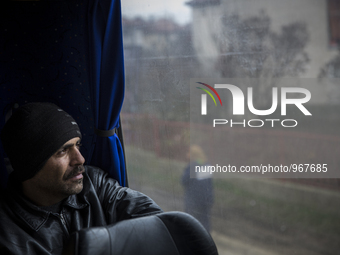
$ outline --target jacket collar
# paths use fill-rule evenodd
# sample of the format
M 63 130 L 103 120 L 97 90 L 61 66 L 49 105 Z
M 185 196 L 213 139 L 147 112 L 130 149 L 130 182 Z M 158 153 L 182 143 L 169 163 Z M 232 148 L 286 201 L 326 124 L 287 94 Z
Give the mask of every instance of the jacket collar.
M 75 209 L 81 209 L 85 208 L 88 204 L 87 202 L 81 202 L 78 195 L 70 195 L 65 201 L 63 205 L 71 207 Z M 83 192 L 80 192 L 79 195 L 83 194 Z
M 14 213 L 26 223 L 32 230 L 38 231 L 46 222 L 51 212 L 44 210 L 38 206 L 35 205 L 23 196 L 21 187 L 21 183 L 17 182 L 14 178 L 10 178 L 8 187 L 7 198 L 8 203 L 12 209 Z M 78 195 L 71 195 L 63 203 L 62 207 L 63 209 L 66 205 L 75 209 L 83 209 L 88 205 L 85 201 L 81 202 Z

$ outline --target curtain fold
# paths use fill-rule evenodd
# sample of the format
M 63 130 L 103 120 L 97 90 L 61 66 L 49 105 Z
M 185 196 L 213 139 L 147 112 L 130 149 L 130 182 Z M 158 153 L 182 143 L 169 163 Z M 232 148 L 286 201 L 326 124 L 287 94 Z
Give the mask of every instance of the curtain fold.
M 4 160 L 3 150 L 1 148 L 0 153 L 0 184 L 1 189 L 5 189 L 7 185 L 8 175 L 6 167 Z
M 119 127 L 119 115 L 121 110 L 124 97 L 124 73 L 123 50 L 122 33 L 121 6 L 119 0 L 95 0 L 89 5 L 88 20 L 89 44 L 89 69 L 91 97 L 95 129 L 105 131 L 114 129 Z M 89 161 L 90 164 L 97 166 L 108 172 L 110 176 L 116 179 L 122 186 L 126 186 L 126 177 L 123 148 L 118 137 L 115 133 L 113 136 L 106 137 L 102 137 L 95 135 L 93 145 L 94 146 L 92 155 Z

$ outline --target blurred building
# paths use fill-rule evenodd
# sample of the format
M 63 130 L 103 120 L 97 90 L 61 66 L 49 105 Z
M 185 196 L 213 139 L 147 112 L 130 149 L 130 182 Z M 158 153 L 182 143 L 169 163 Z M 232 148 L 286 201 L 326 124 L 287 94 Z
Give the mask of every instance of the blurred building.
M 188 35 L 190 36 L 191 32 L 189 25 L 183 26 L 180 25 L 170 18 L 150 19 L 137 18 L 132 18 L 134 19 L 123 18 L 123 35 L 125 55 L 128 54 L 126 58 L 130 57 L 131 52 L 138 53 L 144 52 L 144 55 L 148 57 L 156 56 L 159 58 L 161 55 L 166 56 L 174 56 L 179 53 L 178 50 L 183 46 L 179 45 L 180 41 L 184 45 L 185 40 L 189 40 Z
M 165 118 L 183 120 L 186 115 L 176 113 L 183 112 L 183 108 L 187 106 L 189 93 L 188 79 L 197 69 L 198 62 L 191 42 L 191 24 L 179 25 L 173 18 L 154 18 L 150 17 L 146 19 L 136 17 L 131 19 L 123 18 L 123 31 L 124 53 L 125 66 L 133 68 L 133 72 L 126 73 L 126 91 L 125 102 L 134 102 L 129 105 L 130 109 L 125 108 L 124 110 L 132 113 L 141 112 Z M 176 105 L 170 99 L 170 98 L 176 98 Z M 142 106 L 136 107 L 138 101 Z M 161 109 L 171 109 L 171 111 L 165 111 Z M 157 103 L 157 107 L 153 106 Z

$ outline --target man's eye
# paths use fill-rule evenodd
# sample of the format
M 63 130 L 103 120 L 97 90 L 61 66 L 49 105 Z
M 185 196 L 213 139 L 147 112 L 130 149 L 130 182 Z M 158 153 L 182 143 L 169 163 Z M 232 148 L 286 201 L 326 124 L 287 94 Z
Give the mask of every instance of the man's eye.
M 76 145 L 78 149 L 83 145 L 81 143 L 77 143 Z
M 67 149 L 62 149 L 57 152 L 58 155 L 62 155 L 66 153 Z

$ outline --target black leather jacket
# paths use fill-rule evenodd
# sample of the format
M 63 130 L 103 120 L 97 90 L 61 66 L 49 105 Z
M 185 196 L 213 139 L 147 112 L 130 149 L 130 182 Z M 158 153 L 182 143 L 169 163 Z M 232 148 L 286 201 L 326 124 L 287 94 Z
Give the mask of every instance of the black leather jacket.
M 106 173 L 99 169 L 91 166 L 86 166 L 85 169 L 82 192 L 76 195 L 72 195 L 63 202 L 62 209 L 59 214 L 45 211 L 31 203 L 22 196 L 20 190 L 20 184 L 10 183 L 7 191 L 5 195 L 1 200 L 0 209 L 0 254 L 61 254 L 63 247 L 69 239 L 69 235 L 74 231 L 89 227 L 109 225 L 122 220 L 154 214 L 162 211 L 156 203 L 145 195 L 139 192 L 120 186 L 116 180 L 108 177 Z

